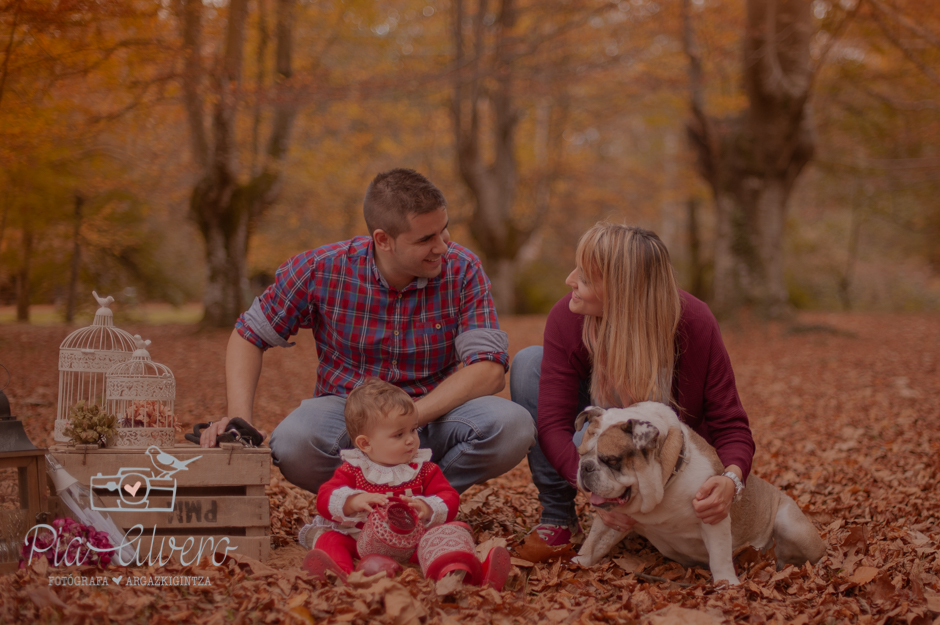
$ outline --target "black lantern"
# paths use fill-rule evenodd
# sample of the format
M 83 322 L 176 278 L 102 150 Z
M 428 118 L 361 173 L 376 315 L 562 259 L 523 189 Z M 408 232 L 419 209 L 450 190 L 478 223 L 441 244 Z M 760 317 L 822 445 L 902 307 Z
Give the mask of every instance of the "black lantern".
M 19 553 L 26 531 L 35 523 L 40 521 L 46 506 L 45 464 L 44 457 L 47 450 L 35 447 L 26 434 L 22 422 L 12 416 L 8 399 L 0 388 L 0 470 L 17 469 L 17 484 L 14 488 L 14 504 L 18 503 L 18 507 L 9 508 L 5 506 L 0 512 L 0 573 L 12 572 L 18 567 Z M 3 493 L 9 492 L 9 484 L 4 484 Z

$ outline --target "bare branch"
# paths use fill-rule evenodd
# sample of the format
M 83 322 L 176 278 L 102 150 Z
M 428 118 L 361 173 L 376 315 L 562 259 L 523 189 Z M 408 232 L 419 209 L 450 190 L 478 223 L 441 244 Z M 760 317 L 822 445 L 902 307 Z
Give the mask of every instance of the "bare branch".
M 801 25 L 796 22 L 783 31 L 779 28 L 782 15 L 782 11 L 778 0 L 748 1 L 748 39 L 757 44 L 750 53 L 756 57 L 755 62 L 764 69 L 757 74 L 761 77 L 753 82 L 759 84 L 765 93 L 774 98 L 800 98 L 808 92 L 810 76 L 797 72 L 787 73 L 781 63 L 780 56 L 779 39 L 783 36 L 790 35 Z
M 880 0 L 868 0 L 876 11 L 890 18 L 895 22 L 934 46 L 940 48 L 940 38 L 934 33 L 922 27 L 910 18 L 895 9 L 890 7 Z
M 688 126 L 689 138 L 698 146 L 699 165 L 705 177 L 713 187 L 717 194 L 718 186 L 716 165 L 720 157 L 718 137 L 712 121 L 705 112 L 704 92 L 700 51 L 695 36 L 691 19 L 690 0 L 682 0 L 681 10 L 682 18 L 682 37 L 684 50 L 689 60 L 689 75 L 690 103 L 693 119 Z
M 909 61 L 911 61 L 929 80 L 935 84 L 940 85 L 940 77 L 934 69 L 922 61 L 917 56 L 904 41 L 903 38 L 894 33 L 884 21 L 876 18 L 875 21 L 888 40 L 895 45 Z M 871 6 L 876 7 L 875 13 L 878 13 L 878 3 L 873 1 Z

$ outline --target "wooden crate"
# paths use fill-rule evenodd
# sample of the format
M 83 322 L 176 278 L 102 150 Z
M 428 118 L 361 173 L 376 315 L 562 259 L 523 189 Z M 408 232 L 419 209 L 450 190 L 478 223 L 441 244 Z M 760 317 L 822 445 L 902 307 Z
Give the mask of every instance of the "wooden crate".
M 117 508 L 105 512 L 126 532 L 139 523 L 144 528 L 138 552 L 141 560 L 157 558 L 161 552 L 164 559 L 172 552 L 177 560 L 179 553 L 171 548 L 170 537 L 178 548 L 191 536 L 194 540 L 188 554 L 194 554 L 201 544 L 205 546 L 204 555 L 210 555 L 214 546 L 219 561 L 227 546 L 229 551 L 264 561 L 270 557 L 270 512 L 265 487 L 270 481 L 271 456 L 268 448 L 248 449 L 237 443 L 207 450 L 188 443 L 161 450 L 186 464 L 186 469 L 173 472 L 162 480 L 158 478 L 169 468 L 151 460 L 152 456 L 142 449 L 113 448 L 86 450 L 74 447 L 56 446 L 50 451 L 67 472 L 85 486 L 94 485 L 93 492 L 98 507 Z M 54 493 L 49 499 L 49 511 L 56 516 L 71 516 L 69 510 Z M 127 488 L 127 494 L 121 498 L 119 488 Z M 118 488 L 101 488 L 115 483 Z M 50 484 L 50 493 L 56 492 Z

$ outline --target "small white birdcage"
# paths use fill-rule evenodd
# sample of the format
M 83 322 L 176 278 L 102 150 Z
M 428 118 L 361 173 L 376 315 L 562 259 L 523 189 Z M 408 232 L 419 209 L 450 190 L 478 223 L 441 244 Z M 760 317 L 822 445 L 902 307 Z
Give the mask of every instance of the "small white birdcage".
M 92 325 L 77 330 L 68 335 L 60 345 L 59 364 L 59 383 L 57 413 L 53 439 L 61 443 L 69 440 L 64 431 L 69 423 L 70 410 L 78 401 L 85 401 L 86 405 L 97 405 L 104 409 L 106 398 L 106 374 L 114 365 L 128 360 L 135 349 L 134 340 L 129 333 L 113 326 L 113 312 L 108 307 L 115 299 L 110 296 L 103 298 L 92 292 L 100 306 L 95 315 Z
M 114 365 L 107 375 L 107 411 L 117 417 L 118 426 L 114 442 L 114 447 L 126 447 L 173 446 L 176 420 L 173 412 L 176 390 L 175 379 L 169 368 L 161 364 L 153 362 L 147 348 L 151 342 L 134 335 L 136 349 L 128 361 Z

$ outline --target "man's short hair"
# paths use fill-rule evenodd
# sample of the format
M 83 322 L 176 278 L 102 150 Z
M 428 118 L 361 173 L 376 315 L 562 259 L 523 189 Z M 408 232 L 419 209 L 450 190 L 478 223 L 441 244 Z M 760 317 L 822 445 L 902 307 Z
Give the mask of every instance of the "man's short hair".
M 423 175 L 411 169 L 397 168 L 377 175 L 369 185 L 363 203 L 363 214 L 370 235 L 374 234 L 375 230 L 381 229 L 394 239 L 408 230 L 408 215 L 420 215 L 446 207 L 446 201 L 441 191 Z
M 378 418 L 400 414 L 409 414 L 417 410 L 413 400 L 405 391 L 394 385 L 377 378 L 370 378 L 356 388 L 348 395 L 345 406 L 344 414 L 347 432 L 354 445 L 356 437 L 363 433 Z

